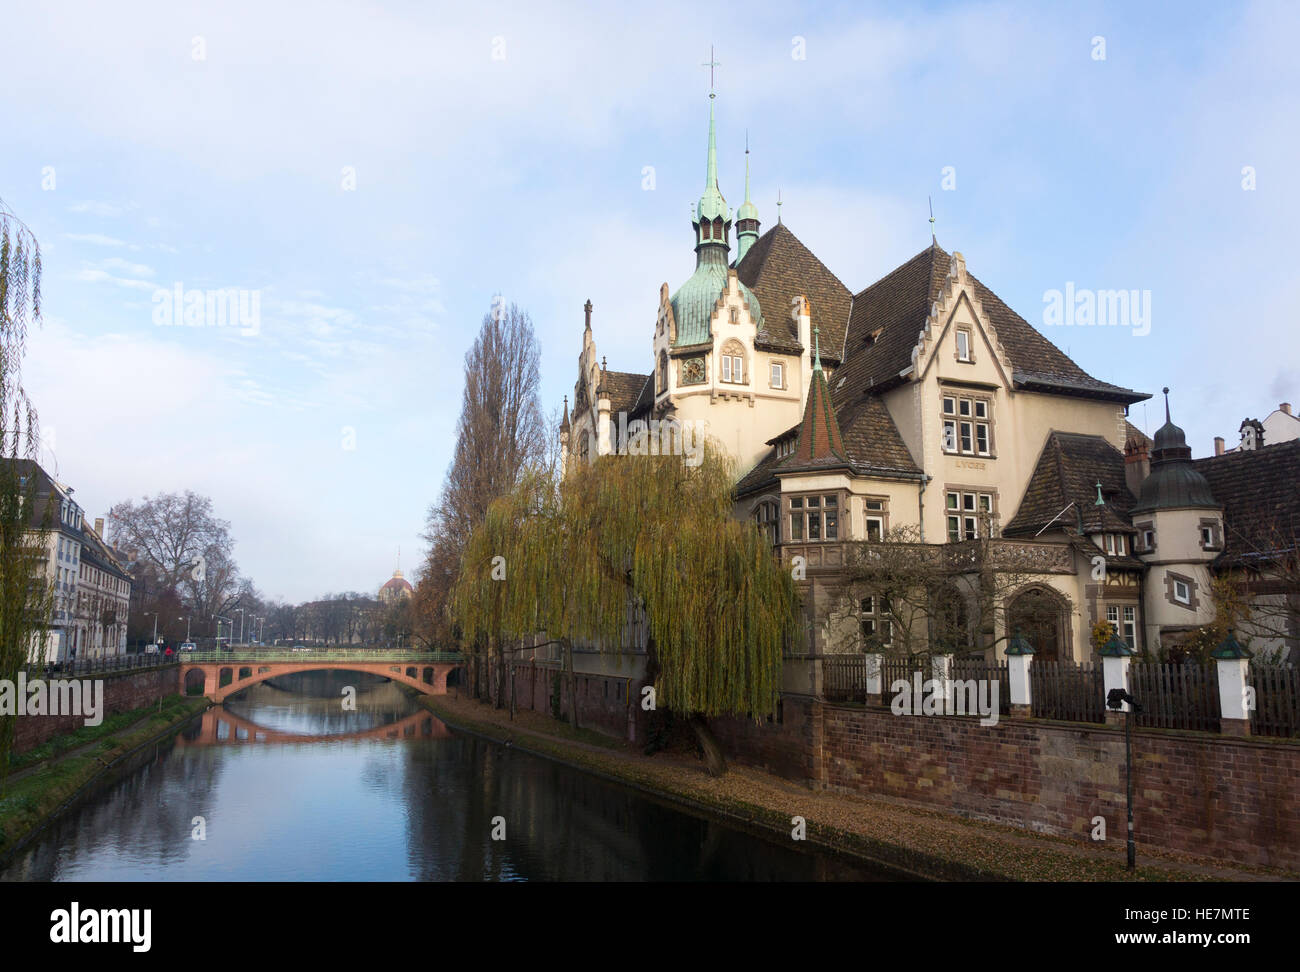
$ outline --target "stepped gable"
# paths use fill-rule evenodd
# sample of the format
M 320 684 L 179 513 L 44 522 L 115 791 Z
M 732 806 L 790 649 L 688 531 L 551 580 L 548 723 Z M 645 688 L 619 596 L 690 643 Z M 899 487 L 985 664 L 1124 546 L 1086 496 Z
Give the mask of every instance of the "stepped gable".
M 842 403 L 875 390 L 883 390 L 904 381 L 900 374 L 911 367 L 913 351 L 951 268 L 951 256 L 935 243 L 853 297 L 843 366 L 837 371 L 836 401 Z M 1097 398 L 1129 404 L 1150 397 L 1091 377 L 975 277 L 968 274 L 978 298 L 1012 366 L 1012 380 L 1016 387 L 1037 391 Z

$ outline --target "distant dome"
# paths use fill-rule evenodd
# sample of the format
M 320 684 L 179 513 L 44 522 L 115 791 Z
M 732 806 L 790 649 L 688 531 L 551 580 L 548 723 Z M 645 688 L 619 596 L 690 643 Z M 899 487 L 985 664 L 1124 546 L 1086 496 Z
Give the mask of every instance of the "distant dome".
M 397 569 L 389 580 L 383 584 L 379 590 L 379 599 L 384 600 L 389 600 L 400 597 L 412 595 L 413 591 L 412 585 L 404 579 L 401 569 Z

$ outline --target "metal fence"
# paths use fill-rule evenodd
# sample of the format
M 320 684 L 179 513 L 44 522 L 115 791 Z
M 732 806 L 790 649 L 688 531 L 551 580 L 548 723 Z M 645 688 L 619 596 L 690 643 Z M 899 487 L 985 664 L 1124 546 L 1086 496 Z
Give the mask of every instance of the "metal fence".
M 1134 713 L 1134 726 L 1219 732 L 1221 715 L 1218 688 L 1217 665 L 1203 666 L 1196 664 L 1142 663 L 1133 662 L 1129 670 L 1129 692 L 1138 702 L 1141 710 Z
M 1030 676 L 1031 714 L 1037 718 L 1079 722 L 1105 723 L 1105 717 L 1103 672 L 1100 666 L 1089 663 L 1042 661 L 1035 659 L 1029 667 Z
M 1255 689 L 1255 706 L 1250 712 L 1250 728 L 1252 735 L 1273 736 L 1288 738 L 1300 737 L 1300 668 L 1288 666 L 1271 666 L 1252 664 L 1248 668 L 1248 684 Z
M 73 659 L 63 662 L 29 663 L 22 667 L 28 679 L 49 677 L 55 675 L 63 677 L 154 668 L 177 661 L 176 656 L 169 658 L 159 654 L 125 654 Z

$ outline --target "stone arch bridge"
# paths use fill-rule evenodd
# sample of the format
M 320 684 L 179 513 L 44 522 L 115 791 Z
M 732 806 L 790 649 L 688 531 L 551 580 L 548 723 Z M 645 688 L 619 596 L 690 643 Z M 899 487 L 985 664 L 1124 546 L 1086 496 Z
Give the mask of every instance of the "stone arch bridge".
M 326 650 L 306 652 L 275 651 L 217 652 L 187 652 L 180 658 L 183 692 L 190 683 L 192 674 L 201 672 L 203 679 L 203 694 L 215 702 L 222 702 L 229 696 L 268 679 L 294 673 L 324 670 L 343 670 L 377 675 L 411 687 L 424 694 L 445 694 L 448 674 L 464 663 L 457 653 L 400 651 Z

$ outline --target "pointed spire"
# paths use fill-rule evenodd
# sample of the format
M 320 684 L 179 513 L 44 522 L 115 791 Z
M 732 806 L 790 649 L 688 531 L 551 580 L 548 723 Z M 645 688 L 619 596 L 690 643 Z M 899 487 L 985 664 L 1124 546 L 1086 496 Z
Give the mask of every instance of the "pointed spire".
M 818 329 L 814 327 L 814 362 L 812 379 L 796 446 L 794 451 L 795 463 L 810 463 L 834 457 L 847 462 L 847 455 L 824 373 L 821 367 Z
M 1094 504 L 1096 506 L 1105 506 L 1105 501 L 1102 495 L 1102 485 L 1099 480 L 1096 484 L 1097 498 Z
M 750 197 L 750 178 L 748 136 L 746 132 L 745 165 L 745 200 L 738 210 L 736 216 L 737 240 L 737 252 L 736 263 L 739 264 L 749 250 L 758 240 L 760 226 L 757 209 Z
M 705 189 L 717 188 L 717 163 L 716 140 L 716 128 L 714 108 L 714 101 L 715 95 L 711 91 L 710 101 L 709 131 Z
M 567 434 L 570 430 L 570 424 L 567 406 L 567 394 L 564 398 L 562 421 L 560 425 L 560 431 Z

